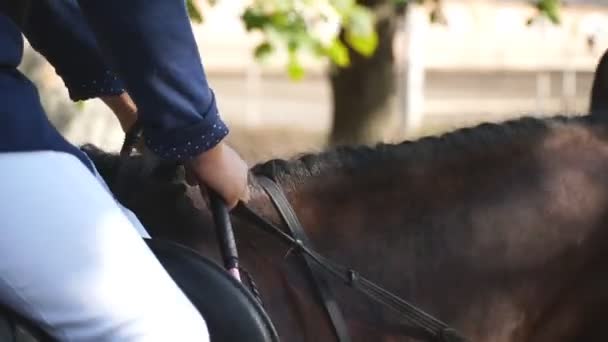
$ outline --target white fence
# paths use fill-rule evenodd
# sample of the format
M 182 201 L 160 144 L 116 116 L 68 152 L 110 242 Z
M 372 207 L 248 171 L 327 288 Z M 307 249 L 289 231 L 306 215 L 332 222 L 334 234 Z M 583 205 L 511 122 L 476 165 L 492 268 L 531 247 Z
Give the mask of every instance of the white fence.
M 498 5 L 490 1 L 446 1 L 444 8 L 447 25 L 431 24 L 426 9 L 420 6 L 410 6 L 402 29 L 397 39 L 402 69 L 403 118 L 405 134 L 416 135 L 424 124 L 424 116 L 430 114 L 427 106 L 430 100 L 426 95 L 425 75 L 430 72 L 470 71 L 472 77 L 481 73 L 511 72 L 518 73 L 534 73 L 536 80 L 534 107 L 521 108 L 542 115 L 557 111 L 564 112 L 585 111 L 581 98 L 588 98 L 588 92 L 581 94 L 577 92 L 579 74 L 586 74 L 585 88 L 589 86 L 589 74 L 593 72 L 598 60 L 608 45 L 608 8 L 590 7 L 565 7 L 561 25 L 550 24 L 545 18 L 534 20 L 531 26 L 527 24 L 528 19 L 534 17 L 535 11 L 532 7 L 521 4 L 506 5 L 502 3 Z M 556 81 L 561 83 L 561 93 L 557 95 L 552 88 Z M 555 80 L 555 73 L 561 74 L 561 80 Z M 559 105 L 555 106 L 556 95 L 560 98 Z M 458 106 L 451 107 L 458 112 Z

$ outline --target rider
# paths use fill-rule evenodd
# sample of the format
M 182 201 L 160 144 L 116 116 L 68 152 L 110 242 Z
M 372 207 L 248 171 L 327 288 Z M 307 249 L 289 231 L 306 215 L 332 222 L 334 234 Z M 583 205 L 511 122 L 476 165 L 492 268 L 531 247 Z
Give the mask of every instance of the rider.
M 247 165 L 224 141 L 229 131 L 219 116 L 215 97 L 207 83 L 183 0 L 0 0 L 0 199 L 0 303 L 31 319 L 57 339 L 71 341 L 208 341 L 205 322 L 148 248 L 136 230 L 139 222 L 115 201 L 85 154 L 62 137 L 47 119 L 34 85 L 18 71 L 23 51 L 22 33 L 34 48 L 47 58 L 64 82 L 73 101 L 100 97 L 115 111 L 124 129 L 128 129 L 138 116 L 148 148 L 162 158 L 183 161 L 201 183 L 217 191 L 231 208 L 247 197 Z

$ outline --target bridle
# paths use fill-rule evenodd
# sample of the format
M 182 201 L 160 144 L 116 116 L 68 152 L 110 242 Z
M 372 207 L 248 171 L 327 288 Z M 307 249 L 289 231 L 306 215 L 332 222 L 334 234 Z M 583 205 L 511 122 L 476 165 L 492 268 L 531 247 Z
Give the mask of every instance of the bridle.
M 232 214 L 253 223 L 257 227 L 276 237 L 303 258 L 309 278 L 315 286 L 316 292 L 332 325 L 337 342 L 350 342 L 351 340 L 345 320 L 329 286 L 326 275 L 330 275 L 394 312 L 406 321 L 405 330 L 407 336 L 423 341 L 432 342 L 468 342 L 461 334 L 446 324 L 364 277 L 353 269 L 336 264 L 315 251 L 293 209 L 281 188 L 275 181 L 264 176 L 257 176 L 256 180 L 271 200 L 289 233 L 264 218 L 242 202 L 233 210 Z M 230 213 L 219 196 L 208 188 L 208 193 L 224 267 L 229 273 L 240 281 L 238 252 L 230 218 Z M 141 127 L 137 125 L 126 134 L 120 154 L 121 159 L 128 159 L 141 134 Z M 119 167 L 115 181 L 117 190 L 125 189 L 122 167 Z
M 463 336 L 443 322 L 428 314 L 394 294 L 369 280 L 351 268 L 341 266 L 326 258 L 314 250 L 292 208 L 279 185 L 269 178 L 262 176 L 257 178 L 258 182 L 270 198 L 291 234 L 286 233 L 280 228 L 270 222 L 242 203 L 234 210 L 234 214 L 248 220 L 261 229 L 280 239 L 284 243 L 304 258 L 310 278 L 317 286 L 317 291 L 333 326 L 337 341 L 342 342 L 350 341 L 346 325 L 339 309 L 326 282 L 325 274 L 331 275 L 345 284 L 393 311 L 406 321 L 405 330 L 410 337 L 429 342 L 463 342 L 468 341 Z M 321 275 L 320 271 L 326 273 Z

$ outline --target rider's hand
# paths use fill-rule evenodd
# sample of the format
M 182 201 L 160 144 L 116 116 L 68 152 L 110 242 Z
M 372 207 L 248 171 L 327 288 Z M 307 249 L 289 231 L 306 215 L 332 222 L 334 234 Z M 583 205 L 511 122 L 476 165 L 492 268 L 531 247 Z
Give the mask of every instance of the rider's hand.
M 125 133 L 133 126 L 137 119 L 137 109 L 133 101 L 127 92 L 123 92 L 122 94 L 118 95 L 109 96 L 105 96 L 99 97 L 113 112 L 119 121 L 122 128 Z
M 244 160 L 231 148 L 221 141 L 216 147 L 201 154 L 193 159 L 188 163 L 189 169 L 189 175 L 194 177 L 197 183 L 207 186 L 216 191 L 225 201 L 229 208 L 233 208 L 238 204 L 239 200 L 246 202 L 249 196 L 247 183 L 248 167 Z M 121 95 L 100 97 L 112 110 L 118 119 L 124 132 L 128 132 L 137 119 L 137 109 L 133 101 L 127 92 L 123 92 Z M 138 146 L 139 151 L 143 151 L 142 146 Z
M 234 208 L 240 201 L 246 202 L 249 198 L 248 179 L 248 167 L 245 161 L 231 148 L 222 141 L 218 145 L 194 158 L 188 163 L 191 173 L 191 175 L 195 177 L 199 184 L 207 186 L 216 191 L 224 200 L 230 209 Z

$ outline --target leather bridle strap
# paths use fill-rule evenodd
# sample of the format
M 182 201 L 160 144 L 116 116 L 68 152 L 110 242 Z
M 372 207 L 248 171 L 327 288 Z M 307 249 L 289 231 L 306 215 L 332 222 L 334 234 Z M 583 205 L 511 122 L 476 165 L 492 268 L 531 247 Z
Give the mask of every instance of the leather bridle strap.
M 127 198 L 127 187 L 125 183 L 127 181 L 126 172 L 126 162 L 130 157 L 132 152 L 142 135 L 142 128 L 141 123 L 138 119 L 133 125 L 130 130 L 125 133 L 125 137 L 119 155 L 120 161 L 120 165 L 112 181 L 114 192 L 122 198 Z
M 342 281 L 348 286 L 363 293 L 367 296 L 397 313 L 408 323 L 407 330 L 409 336 L 421 340 L 447 342 L 463 342 L 467 340 L 454 329 L 399 297 L 362 276 L 354 270 L 336 264 L 311 249 L 303 229 L 280 187 L 273 181 L 265 177 L 259 177 L 258 182 L 268 194 L 292 232 L 291 236 L 242 203 L 236 208 L 235 212 L 245 217 L 264 230 L 276 236 L 292 248 L 304 256 L 310 273 L 317 279 L 319 275 L 314 272 L 314 264 Z M 301 230 L 303 238 L 293 233 L 295 229 Z M 346 332 L 346 327 L 342 318 L 341 325 Z M 342 328 L 338 328 L 332 318 L 336 332 Z M 337 308 L 337 304 L 332 300 L 333 305 Z
M 318 272 L 318 267 L 309 256 L 303 255 L 304 261 L 307 267 L 308 274 L 315 288 L 317 293 L 332 324 L 335 336 L 339 342 L 350 342 L 351 340 L 343 315 L 337 303 L 326 278 Z M 259 183 L 268 195 L 282 218 L 289 229 L 292 237 L 306 246 L 312 246 L 311 242 L 308 238 L 301 224 L 285 196 L 283 192 L 275 182 L 265 177 L 261 177 L 257 179 Z

